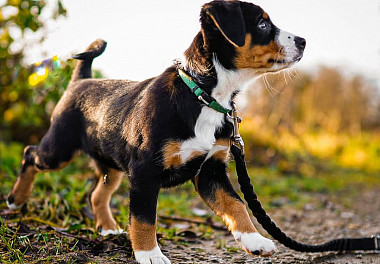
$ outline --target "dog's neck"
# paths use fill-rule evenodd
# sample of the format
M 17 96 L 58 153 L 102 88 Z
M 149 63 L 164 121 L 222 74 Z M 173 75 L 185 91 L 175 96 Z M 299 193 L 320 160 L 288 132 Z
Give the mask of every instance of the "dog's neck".
M 226 69 L 219 61 L 216 54 L 208 51 L 207 46 L 203 41 L 202 31 L 197 34 L 189 48 L 185 51 L 184 56 L 181 62 L 180 67 L 189 74 L 200 87 L 213 97 L 224 107 L 231 108 L 231 102 L 239 91 L 250 85 L 253 81 L 257 79 L 258 75 L 256 72 L 251 69 Z
M 211 94 L 212 90 L 217 84 L 217 74 L 213 64 L 213 57 L 212 53 L 208 52 L 207 48 L 203 40 L 202 31 L 200 31 L 196 36 L 193 41 L 189 48 L 184 52 L 184 57 L 181 62 L 181 66 L 185 72 L 187 72 L 200 87 L 208 93 Z

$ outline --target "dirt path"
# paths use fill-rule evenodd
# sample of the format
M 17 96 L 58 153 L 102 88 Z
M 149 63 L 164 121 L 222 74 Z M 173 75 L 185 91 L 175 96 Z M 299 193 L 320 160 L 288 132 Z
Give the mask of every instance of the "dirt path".
M 272 211 L 270 215 L 274 220 L 287 234 L 301 242 L 308 243 L 322 243 L 335 238 L 370 236 L 376 233 L 380 233 L 380 190 L 362 193 L 359 199 L 344 200 L 350 205 L 347 207 L 334 201 L 334 197 L 327 199 L 326 195 L 315 195 L 316 203 L 306 204 L 302 210 L 280 208 Z M 200 228 L 194 225 L 186 225 L 180 237 L 178 234 L 169 240 L 161 240 L 163 252 L 171 259 L 172 263 L 190 264 L 195 263 L 257 263 L 261 264 L 280 263 L 334 263 L 338 264 L 353 263 L 380 263 L 380 254 L 357 252 L 353 254 L 329 253 L 323 253 L 313 254 L 296 252 L 288 249 L 277 243 L 279 251 L 273 256 L 265 258 L 251 256 L 241 250 L 228 232 L 212 230 L 205 235 L 201 235 Z M 32 241 L 32 246 L 25 254 L 25 263 L 136 263 L 131 256 L 130 242 L 125 235 L 108 238 L 100 238 L 92 240 L 73 235 L 76 239 L 80 238 L 73 246 L 70 235 L 66 238 L 69 247 L 74 247 L 78 249 L 58 252 L 56 248 L 57 240 L 52 239 L 44 244 L 40 241 Z M 46 227 L 38 227 L 45 228 L 43 232 L 51 232 L 56 237 L 65 237 L 65 233 Z M 27 225 L 22 225 L 19 232 L 28 235 L 28 233 L 36 235 L 36 231 L 30 231 Z M 45 250 L 40 250 L 42 245 Z M 184 225 L 178 221 L 178 225 Z M 262 235 L 266 233 L 261 230 Z
M 370 236 L 380 232 L 380 191 L 373 191 L 364 194 L 347 209 L 344 206 L 328 201 L 325 196 L 319 194 L 318 199 L 325 206 L 317 208 L 314 204 L 307 204 L 302 211 L 278 209 L 270 215 L 275 221 L 287 234 L 301 242 L 308 243 L 323 243 L 334 238 Z M 267 258 L 262 258 L 252 257 L 248 255 L 240 249 L 235 253 L 230 253 L 227 249 L 236 247 L 236 243 L 229 234 L 221 233 L 219 234 L 215 233 L 216 239 L 204 241 L 187 247 L 176 246 L 164 247 L 169 251 L 168 254 L 175 263 L 260 263 L 264 264 L 275 263 L 335 263 L 339 264 L 352 263 L 380 263 L 380 254 L 359 252 L 354 254 L 326 253 L 301 253 L 290 250 L 277 243 L 279 251 L 274 256 Z M 225 240 L 225 247 L 218 249 L 218 240 Z

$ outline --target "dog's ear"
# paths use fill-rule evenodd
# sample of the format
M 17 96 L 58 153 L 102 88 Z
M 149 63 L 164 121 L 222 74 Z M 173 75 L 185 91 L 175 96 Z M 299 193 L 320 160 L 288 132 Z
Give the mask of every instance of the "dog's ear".
M 239 1 L 213 1 L 203 6 L 202 11 L 205 15 L 209 17 L 214 25 L 231 44 L 237 47 L 241 47 L 244 46 L 245 42 L 246 29 L 242 11 L 240 5 Z

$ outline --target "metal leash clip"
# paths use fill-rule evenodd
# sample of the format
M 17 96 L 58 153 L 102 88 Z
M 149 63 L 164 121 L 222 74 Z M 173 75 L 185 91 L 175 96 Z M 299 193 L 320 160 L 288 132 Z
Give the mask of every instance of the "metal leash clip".
M 370 237 L 374 239 L 375 249 L 375 253 L 380 253 L 380 234 L 378 234 L 380 233 L 376 234 Z
M 227 114 L 229 118 L 231 118 L 233 121 L 234 128 L 233 131 L 233 136 L 231 137 L 231 141 L 233 145 L 238 146 L 241 151 L 242 155 L 246 154 L 245 153 L 244 148 L 244 142 L 239 132 L 239 125 L 242 121 L 242 119 L 238 116 L 237 115 L 236 106 L 232 101 L 232 116 L 229 114 Z

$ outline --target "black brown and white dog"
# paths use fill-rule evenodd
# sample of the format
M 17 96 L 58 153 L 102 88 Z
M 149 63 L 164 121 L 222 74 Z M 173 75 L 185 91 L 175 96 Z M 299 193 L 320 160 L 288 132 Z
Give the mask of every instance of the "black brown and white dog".
M 129 232 L 136 260 L 140 263 L 170 263 L 158 246 L 156 238 L 156 211 L 158 194 L 161 188 L 173 187 L 191 180 L 196 190 L 211 209 L 223 219 L 235 238 L 247 252 L 267 256 L 276 250 L 275 244 L 257 232 L 242 201 L 234 190 L 227 175 L 227 165 L 233 125 L 228 115 L 212 109 L 194 95 L 179 75 L 179 69 L 183 71 L 222 106 L 230 109 L 235 96 L 246 84 L 265 73 L 279 71 L 293 65 L 301 59 L 306 43 L 304 39 L 279 29 L 271 21 L 267 13 L 254 4 L 237 1 L 214 1 L 203 5 L 200 15 L 201 29 L 185 52 L 183 61 L 166 69 L 161 75 L 141 82 L 122 80 L 91 79 L 91 61 L 105 50 L 106 43 L 101 39 L 91 44 L 85 52 L 75 56 L 80 60 L 74 70 L 70 84 L 52 114 L 50 128 L 38 146 L 29 146 L 25 148 L 20 174 L 7 199 L 10 208 L 15 209 L 24 204 L 31 193 L 36 173 L 61 169 L 68 164 L 79 151 L 87 153 L 96 163 L 99 181 L 92 194 L 91 201 L 97 227 L 103 235 L 121 232 L 112 215 L 109 206 L 111 196 L 121 182 L 123 175 L 127 174 L 130 182 L 130 213 Z M 103 175 L 107 175 L 107 184 L 103 184 Z

